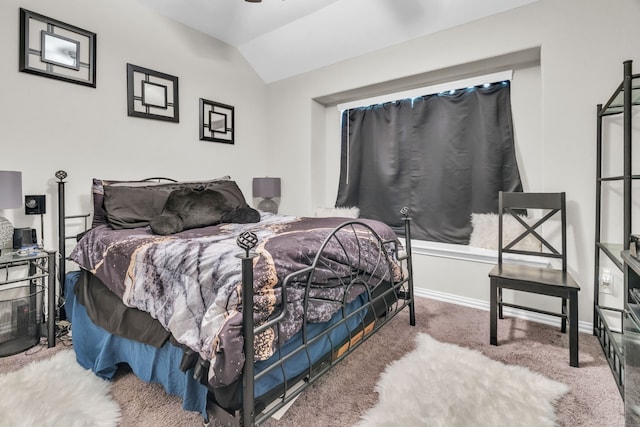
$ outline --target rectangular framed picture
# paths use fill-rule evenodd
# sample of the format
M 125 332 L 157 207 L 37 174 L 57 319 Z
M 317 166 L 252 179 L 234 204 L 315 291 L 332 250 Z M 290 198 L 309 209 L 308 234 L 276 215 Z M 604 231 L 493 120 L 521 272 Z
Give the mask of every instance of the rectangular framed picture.
M 200 121 L 199 128 L 200 140 L 225 143 L 234 144 L 234 107 L 232 106 L 200 98 Z
M 96 34 L 80 28 L 40 14 L 21 8 L 20 13 L 20 42 L 19 67 L 20 71 L 64 81 L 92 87 L 96 87 Z
M 130 116 L 175 122 L 179 122 L 179 108 L 178 77 L 131 64 L 127 64 L 127 95 L 128 115 Z

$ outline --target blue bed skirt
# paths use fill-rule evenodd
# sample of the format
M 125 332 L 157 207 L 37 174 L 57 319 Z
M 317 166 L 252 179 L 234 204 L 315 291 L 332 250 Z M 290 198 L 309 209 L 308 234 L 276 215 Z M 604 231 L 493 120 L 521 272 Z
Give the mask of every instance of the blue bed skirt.
M 127 363 L 138 378 L 147 382 L 162 384 L 167 392 L 182 398 L 182 406 L 184 410 L 200 412 L 205 420 L 209 418 L 206 411 L 208 389 L 192 377 L 192 370 L 184 372 L 179 369 L 184 351 L 167 341 L 160 349 L 155 347 L 114 335 L 95 325 L 89 318 L 83 304 L 76 303 L 75 294 L 73 289 L 79 278 L 80 271 L 67 273 L 65 280 L 65 308 L 68 319 L 72 324 L 73 346 L 78 363 L 86 369 L 90 369 L 102 378 L 112 379 L 116 372 L 118 363 Z
M 193 369 L 184 372 L 179 369 L 183 354 L 182 349 L 167 342 L 159 348 L 112 334 L 93 323 L 82 304 L 76 302 L 74 288 L 80 276 L 80 271 L 67 273 L 65 280 L 65 305 L 67 315 L 72 324 L 74 348 L 78 363 L 103 378 L 110 379 L 115 375 L 118 363 L 127 363 L 135 374 L 144 381 L 162 384 L 167 392 L 182 398 L 184 410 L 200 412 L 207 421 L 208 419 L 206 408 L 208 388 L 193 378 Z M 254 383 L 254 396 L 263 396 L 283 383 L 285 378 L 289 379 L 294 378 L 309 368 L 309 358 L 314 364 L 331 352 L 332 347 L 349 339 L 353 332 L 364 325 L 367 309 L 349 318 L 346 323 L 336 327 L 324 337 L 308 347 L 307 351 L 300 351 L 284 363 L 283 369 L 275 369 Z M 302 332 L 298 332 L 281 347 L 279 356 L 277 352 L 271 359 L 255 363 L 255 374 L 262 372 L 277 360 L 299 348 L 302 343 Z M 307 324 L 307 338 L 312 339 L 342 319 L 345 313 L 339 310 L 327 323 Z M 352 313 L 366 303 L 368 299 L 367 293 L 363 293 L 346 306 L 346 313 Z M 241 392 L 242 387 L 237 387 L 237 393 Z

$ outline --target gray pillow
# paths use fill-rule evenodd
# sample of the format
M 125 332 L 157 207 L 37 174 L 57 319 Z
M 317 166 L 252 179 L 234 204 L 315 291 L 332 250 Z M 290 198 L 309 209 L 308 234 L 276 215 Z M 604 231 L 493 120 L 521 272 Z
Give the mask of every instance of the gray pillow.
M 216 190 L 224 196 L 230 207 L 234 208 L 247 206 L 245 198 L 235 181 L 225 180 L 215 180 L 202 182 L 188 182 L 148 185 L 149 186 L 104 185 L 104 208 L 109 225 L 115 229 L 135 228 L 148 226 L 151 220 L 161 214 L 169 195 L 172 191 L 187 188 L 209 189 Z
M 92 196 L 93 208 L 92 227 L 96 227 L 108 223 L 104 206 L 104 186 L 118 183 L 124 185 L 144 185 L 143 181 L 137 180 L 128 181 L 106 180 L 94 178 L 92 181 Z

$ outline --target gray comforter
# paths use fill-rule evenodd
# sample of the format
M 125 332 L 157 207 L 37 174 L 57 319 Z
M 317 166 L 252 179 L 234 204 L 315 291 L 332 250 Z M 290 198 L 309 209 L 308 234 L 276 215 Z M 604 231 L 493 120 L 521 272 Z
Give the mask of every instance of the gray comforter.
M 236 244 L 237 237 L 244 231 L 253 231 L 259 239 L 254 260 L 254 323 L 260 325 L 282 311 L 281 282 L 286 275 L 309 266 L 326 237 L 334 228 L 348 220 L 344 218 L 301 218 L 263 213 L 260 223 L 246 224 L 226 224 L 189 230 L 169 236 L 157 236 L 148 228 L 114 230 L 104 225 L 92 229 L 79 241 L 68 258 L 95 275 L 128 306 L 143 310 L 155 318 L 181 343 L 197 352 L 205 360 L 213 360 L 220 345 L 220 332 L 236 334 L 232 339 L 241 342 L 241 329 L 225 327 L 231 314 L 239 312 L 241 288 L 241 264 L 237 255 L 244 253 Z M 363 233 L 356 239 L 352 233 L 345 233 L 339 244 L 328 245 L 323 258 L 327 259 L 315 272 L 311 296 L 330 301 L 352 300 L 365 288 L 361 286 L 351 288 L 349 295 L 344 295 L 345 286 L 336 286 L 336 278 L 347 277 L 355 270 L 377 278 L 398 280 L 402 272 L 392 259 L 390 272 L 387 260 L 381 260 L 375 236 Z M 305 284 L 293 284 L 287 291 L 287 314 L 278 331 L 268 329 L 257 335 L 254 343 L 256 361 L 268 359 L 274 352 L 278 343 L 278 333 L 283 341 L 294 335 L 303 323 Z M 305 316 L 308 322 L 325 322 L 339 308 L 338 304 L 313 300 Z M 374 229 L 383 240 L 397 240 L 395 233 L 385 224 L 370 220 L 360 220 Z M 350 258 L 357 253 L 363 255 Z

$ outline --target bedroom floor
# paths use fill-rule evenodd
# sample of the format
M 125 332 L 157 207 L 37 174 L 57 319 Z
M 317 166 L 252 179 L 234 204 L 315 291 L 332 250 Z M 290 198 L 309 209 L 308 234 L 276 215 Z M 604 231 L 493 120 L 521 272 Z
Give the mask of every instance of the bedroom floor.
M 408 326 L 408 310 L 402 313 L 318 382 L 305 391 L 279 421 L 269 420 L 264 426 L 351 426 L 359 421 L 359 416 L 378 401 L 373 388 L 385 366 L 414 348 L 414 336 L 423 331 L 437 340 L 477 350 L 489 357 L 507 364 L 517 364 L 569 385 L 571 391 L 560 399 L 556 407 L 559 426 L 624 426 L 624 406 L 601 348 L 596 338 L 587 334 L 580 334 L 580 368 L 571 368 L 568 363 L 567 337 L 555 328 L 518 319 L 507 318 L 499 323 L 499 346 L 490 346 L 488 342 L 489 317 L 488 312 L 418 297 L 416 301 L 416 327 Z M 202 425 L 200 414 L 183 412 L 179 399 L 169 395 L 158 384 L 145 384 L 124 369 L 115 378 L 111 391 L 122 408 L 123 418 L 122 426 L 144 425 L 165 426 L 187 426 Z M 59 342 L 54 349 L 38 346 L 18 355 L 0 358 L 0 374 L 14 370 L 34 360 L 50 356 L 55 352 L 70 348 L 68 343 Z

